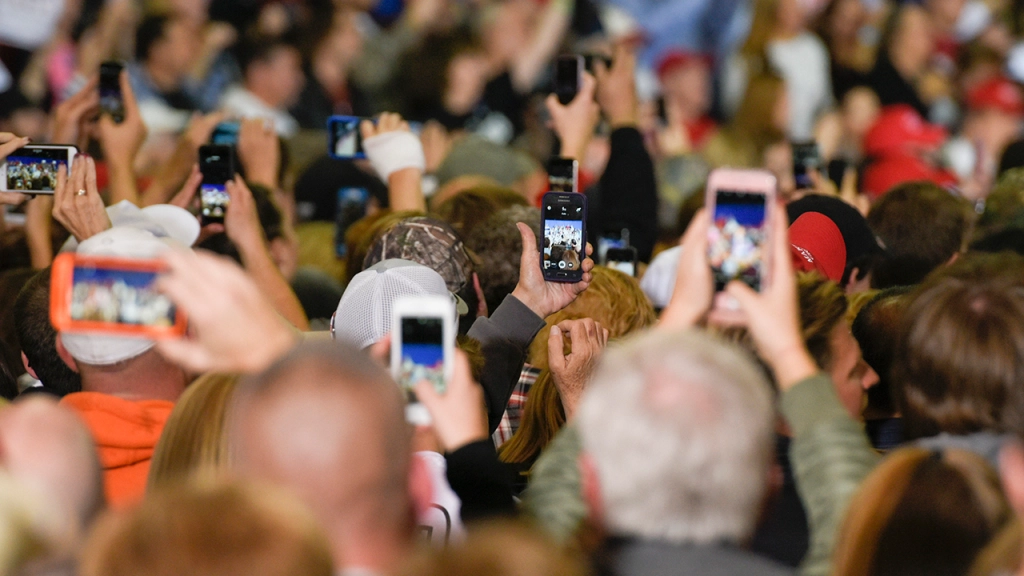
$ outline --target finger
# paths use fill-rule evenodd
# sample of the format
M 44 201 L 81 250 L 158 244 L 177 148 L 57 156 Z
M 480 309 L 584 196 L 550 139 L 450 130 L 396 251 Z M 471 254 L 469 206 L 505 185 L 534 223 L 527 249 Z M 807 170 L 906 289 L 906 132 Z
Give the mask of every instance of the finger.
M 85 155 L 79 155 L 74 158 L 71 176 L 71 193 L 74 195 L 70 197 L 73 199 L 78 196 L 78 191 L 85 188 L 85 177 L 87 158 Z
M 587 103 L 593 102 L 596 89 L 597 82 L 593 75 L 585 71 L 582 76 L 583 81 L 579 91 L 573 101 L 575 103 L 576 101 L 581 99 Z
M 588 242 L 586 245 L 586 254 L 588 257 L 593 255 L 593 246 Z
M 583 324 L 586 330 L 588 340 L 592 341 L 596 341 L 598 338 L 598 330 L 599 326 L 593 319 L 587 318 L 583 320 Z
M 537 263 L 539 267 L 539 258 L 536 238 L 531 228 L 524 223 L 518 222 L 516 225 L 520 233 L 523 247 L 521 259 L 521 267 Z
M 452 381 L 448 384 L 450 390 L 462 391 L 469 389 L 475 385 L 469 363 L 468 357 L 465 352 L 456 347 L 453 351 Z
M 99 196 L 95 161 L 92 157 L 87 157 L 84 169 L 85 174 L 84 177 L 85 186 L 84 187 L 89 195 Z
M 602 348 L 606 346 L 609 339 L 610 333 L 607 328 L 602 328 L 601 331 L 602 335 L 601 340 L 601 344 Z
M 545 106 L 549 114 L 553 119 L 558 117 L 562 114 L 564 107 L 559 101 L 556 95 L 550 94 L 545 100 Z
M 596 80 L 599 84 L 603 84 L 606 80 L 610 72 L 606 64 L 603 59 L 597 58 L 594 63 L 594 75 Z
M 214 369 L 213 357 L 202 345 L 197 342 L 185 339 L 163 339 L 156 341 L 155 347 L 158 353 L 170 362 L 193 372 L 206 372 Z
M 132 118 L 139 116 L 139 110 L 127 69 L 123 69 L 120 74 L 119 81 L 122 94 L 122 98 L 125 108 L 125 118 L 133 117 Z
M 58 166 L 57 179 L 57 184 L 54 195 L 55 206 L 59 206 L 61 202 L 66 195 L 66 188 L 68 180 L 67 167 L 63 165 Z
M 848 165 L 844 171 L 841 183 L 841 192 L 844 198 L 855 198 L 858 192 L 857 185 L 857 171 L 855 167 Z
M 573 324 L 569 332 L 571 343 L 570 341 L 571 353 L 576 354 L 582 352 L 587 345 L 588 336 L 586 323 L 581 321 Z
M 696 212 L 680 242 L 682 249 L 680 256 L 680 265 L 684 262 L 687 255 L 704 254 L 707 250 L 707 244 L 708 230 L 710 226 L 710 219 L 706 209 L 701 209 Z
M 373 137 L 375 134 L 375 129 L 372 122 L 369 120 L 362 120 L 360 123 L 360 132 L 364 140 Z
M 552 326 L 549 332 L 548 343 L 548 363 L 552 371 L 561 371 L 565 367 L 564 348 L 564 342 L 561 326 Z
M 738 280 L 735 280 L 728 283 L 725 289 L 725 294 L 733 298 L 739 306 L 742 311 L 746 311 L 753 310 L 757 308 L 760 295 L 748 285 Z
M 772 285 L 786 286 L 794 284 L 794 276 L 790 254 L 790 245 L 788 235 L 788 217 L 784 205 L 780 204 L 776 205 L 772 211 L 772 260 L 770 264 L 771 269 L 770 276 Z
M 8 133 L 4 133 L 5 136 L 13 136 L 5 140 L 4 140 L 2 145 L 0 145 L 0 159 L 5 158 L 13 152 L 18 149 L 29 144 L 32 140 L 27 137 L 19 137 L 11 135 Z

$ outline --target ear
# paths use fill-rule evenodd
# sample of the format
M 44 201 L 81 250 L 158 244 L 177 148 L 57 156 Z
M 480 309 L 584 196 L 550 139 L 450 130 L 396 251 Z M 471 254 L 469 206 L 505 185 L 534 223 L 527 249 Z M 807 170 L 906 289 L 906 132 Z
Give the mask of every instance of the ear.
M 58 333 L 55 340 L 55 347 L 59 356 L 66 365 L 74 372 L 79 373 L 79 369 L 75 360 L 63 345 L 61 335 Z
M 480 283 L 479 278 L 476 272 L 473 272 L 472 276 L 473 286 L 478 299 L 478 308 L 476 312 L 476 317 L 485 317 L 489 316 L 489 311 Z
M 1024 517 L 1024 446 L 1017 440 L 1005 442 L 1000 452 L 999 471 L 1004 491 L 1011 506 L 1019 517 Z
M 587 453 L 581 452 L 578 458 L 577 463 L 579 469 L 581 482 L 581 493 L 589 513 L 589 519 L 594 526 L 604 526 L 604 512 L 599 477 L 596 464 Z
M 409 476 L 409 492 L 411 501 L 417 518 L 421 517 L 430 509 L 433 498 L 433 484 L 427 462 L 413 454 L 410 461 Z
M 23 366 L 27 373 L 37 380 L 39 380 L 39 378 L 31 367 L 27 358 L 24 352 L 21 352 L 21 358 Z

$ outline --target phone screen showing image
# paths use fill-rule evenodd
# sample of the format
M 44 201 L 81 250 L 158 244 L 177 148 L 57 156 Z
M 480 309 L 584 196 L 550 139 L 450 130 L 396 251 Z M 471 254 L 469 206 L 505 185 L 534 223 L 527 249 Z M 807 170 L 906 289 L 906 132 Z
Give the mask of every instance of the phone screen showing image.
M 216 126 L 211 136 L 210 143 L 216 145 L 237 145 L 240 128 L 239 122 L 222 122 Z
M 348 159 L 365 158 L 362 142 L 362 138 L 359 127 L 362 119 L 357 117 L 341 116 L 333 116 L 329 119 L 328 126 L 329 153 L 333 157 L 339 159 Z
M 811 173 L 821 170 L 821 160 L 818 145 L 813 142 L 796 143 L 792 144 L 793 166 L 793 173 L 797 189 L 808 189 L 814 187 L 814 183 L 811 178 Z
M 201 204 L 201 211 L 204 222 L 217 221 L 222 221 L 226 214 L 226 210 L 229 203 L 229 197 L 224 184 L 207 184 L 203 183 L 200 188 Z
M 760 290 L 763 270 L 763 251 L 767 232 L 766 219 L 766 196 L 761 193 L 718 190 L 715 196 L 715 205 L 712 225 L 709 231 L 708 252 L 714 278 L 716 291 L 721 291 L 729 281 L 739 279 L 755 290 Z
M 117 123 L 123 121 L 125 112 L 119 77 L 124 66 L 116 62 L 106 62 L 101 65 L 99 84 L 100 107 L 103 112 L 109 115 Z
M 401 322 L 401 361 L 399 373 L 399 382 L 412 399 L 412 388 L 419 381 L 428 380 L 439 394 L 443 394 L 446 390 L 444 358 L 443 319 L 438 317 L 402 317 Z
M 6 190 L 17 191 L 42 192 L 52 192 L 56 189 L 58 169 L 63 166 L 67 170 L 69 152 L 68 148 L 47 148 L 27 146 L 14 151 L 6 158 Z
M 175 308 L 171 301 L 156 290 L 154 283 L 158 275 L 156 271 L 124 270 L 84 265 L 76 265 L 73 271 L 70 310 L 70 318 L 75 321 L 168 328 L 175 324 L 176 315 Z
M 223 222 L 227 207 L 230 202 L 226 189 L 226 183 L 234 177 L 233 162 L 234 149 L 230 146 L 218 145 L 210 145 L 201 147 L 199 152 L 200 164 L 203 179 L 200 189 L 201 213 L 203 224 Z
M 582 277 L 582 262 L 585 257 L 586 243 L 584 224 L 585 216 L 583 195 L 550 193 L 545 196 L 542 209 L 543 221 L 542 271 L 546 280 L 572 282 L 579 281 Z

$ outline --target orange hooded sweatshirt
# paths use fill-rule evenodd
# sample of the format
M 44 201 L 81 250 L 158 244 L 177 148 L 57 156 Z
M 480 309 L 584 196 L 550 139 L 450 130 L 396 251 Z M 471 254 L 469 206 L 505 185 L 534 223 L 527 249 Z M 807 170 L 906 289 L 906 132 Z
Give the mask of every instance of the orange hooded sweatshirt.
M 110 506 L 119 508 L 140 501 L 144 493 L 150 464 L 155 447 L 175 403 L 164 400 L 148 400 L 132 401 L 110 395 L 92 392 L 80 392 L 66 395 L 60 403 L 71 407 L 82 417 L 93 436 L 104 472 L 105 493 Z

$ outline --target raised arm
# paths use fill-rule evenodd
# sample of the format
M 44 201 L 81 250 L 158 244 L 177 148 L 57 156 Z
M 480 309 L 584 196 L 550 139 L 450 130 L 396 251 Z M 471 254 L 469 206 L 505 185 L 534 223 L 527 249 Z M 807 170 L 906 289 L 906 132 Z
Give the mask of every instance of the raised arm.
M 559 47 L 571 22 L 574 10 L 574 0 L 550 0 L 535 28 L 533 35 L 511 63 L 510 70 L 513 87 L 520 93 L 528 93 L 535 87 L 544 70 L 548 66 Z
M 360 128 L 367 157 L 382 180 L 388 184 L 389 198 L 389 206 L 394 211 L 426 211 L 426 200 L 420 185 L 425 167 L 425 160 L 422 143 L 410 130 L 408 125 L 399 114 L 385 113 L 379 116 L 376 123 L 366 120 L 362 122 Z

